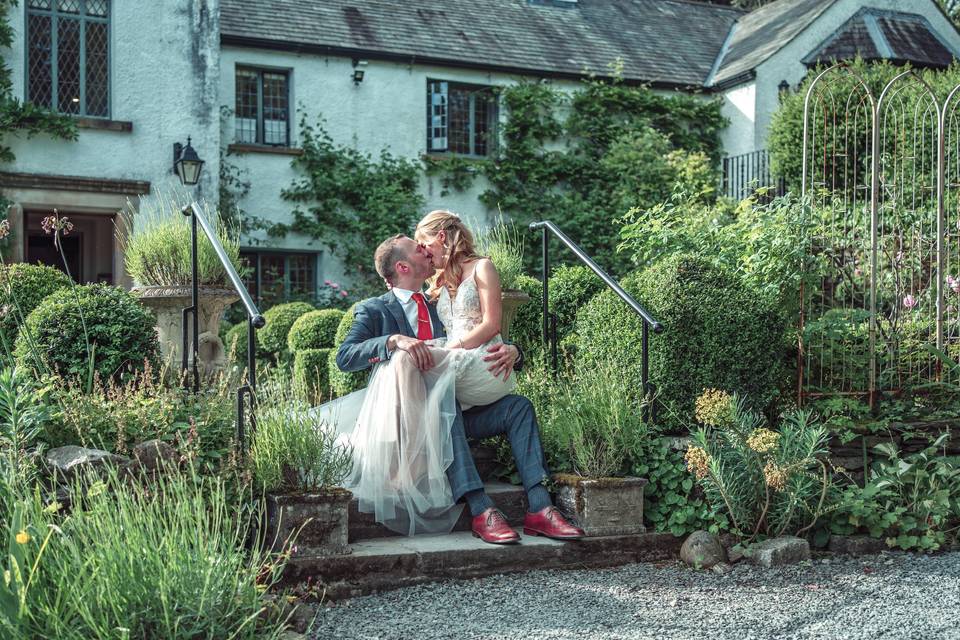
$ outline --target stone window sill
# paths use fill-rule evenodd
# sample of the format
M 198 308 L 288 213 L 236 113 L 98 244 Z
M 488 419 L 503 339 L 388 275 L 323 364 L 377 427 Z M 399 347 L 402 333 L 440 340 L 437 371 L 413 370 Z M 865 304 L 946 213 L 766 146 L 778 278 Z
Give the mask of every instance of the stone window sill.
M 255 153 L 294 156 L 299 156 L 303 154 L 303 149 L 292 147 L 284 147 L 249 144 L 232 143 L 228 145 L 227 149 L 228 153 L 234 153 L 238 154 Z
M 78 128 L 83 129 L 105 130 L 123 132 L 132 132 L 133 127 L 133 123 L 129 121 L 120 121 L 107 119 L 83 117 L 75 117 L 74 120 Z

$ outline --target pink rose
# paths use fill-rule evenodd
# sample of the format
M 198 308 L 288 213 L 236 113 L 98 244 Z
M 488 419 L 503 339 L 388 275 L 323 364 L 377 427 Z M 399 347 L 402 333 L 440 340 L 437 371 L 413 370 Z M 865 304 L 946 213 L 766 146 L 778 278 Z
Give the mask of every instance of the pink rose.
M 344 297 L 348 296 L 348 292 L 345 290 L 341 290 L 340 293 L 341 296 Z
M 338 289 L 339 288 L 339 284 L 335 282 L 333 282 L 329 284 L 330 287 L 334 289 Z

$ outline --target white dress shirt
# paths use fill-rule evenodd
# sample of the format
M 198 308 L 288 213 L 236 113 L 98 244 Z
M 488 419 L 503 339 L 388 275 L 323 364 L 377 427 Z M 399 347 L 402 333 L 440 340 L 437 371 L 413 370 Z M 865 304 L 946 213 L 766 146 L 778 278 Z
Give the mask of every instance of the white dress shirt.
M 413 332 L 413 336 L 416 337 L 418 333 L 417 329 L 418 325 L 418 305 L 412 298 L 414 291 L 393 287 L 392 291 L 400 303 L 404 311 L 410 327 Z

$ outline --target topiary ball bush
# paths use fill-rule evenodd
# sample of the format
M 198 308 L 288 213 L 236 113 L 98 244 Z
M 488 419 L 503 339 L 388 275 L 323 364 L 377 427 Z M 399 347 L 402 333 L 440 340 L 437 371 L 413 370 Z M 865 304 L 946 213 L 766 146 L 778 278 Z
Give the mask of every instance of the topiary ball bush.
M 320 348 L 318 349 L 307 349 L 299 350 L 294 353 L 294 365 L 293 370 L 294 382 L 297 387 L 305 390 L 311 401 L 321 402 L 330 396 L 329 374 L 328 363 L 330 355 L 333 350 L 329 348 Z
M 346 338 L 352 325 L 356 306 L 360 303 L 355 303 L 344 313 L 335 335 L 334 345 L 328 356 L 328 368 L 330 388 L 334 395 L 342 396 L 365 387 L 369 377 L 370 369 L 354 372 L 344 372 L 339 369 L 336 362 L 337 351 Z
M 264 353 L 279 358 L 287 353 L 287 337 L 292 326 L 296 320 L 305 314 L 314 310 L 313 306 L 305 302 L 293 302 L 274 306 L 264 313 L 265 326 L 258 330 L 258 344 Z
M 0 265 L 0 309 L 4 309 L 0 316 L 0 331 L 8 347 L 12 349 L 18 334 L 20 325 L 35 308 L 49 295 L 57 291 L 71 286 L 74 282 L 64 273 L 50 266 L 16 263 L 8 265 Z
M 666 411 L 658 411 L 663 421 L 686 425 L 691 422 L 696 397 L 709 387 L 745 394 L 753 406 L 764 407 L 775 397 L 786 346 L 784 339 L 786 318 L 780 313 L 776 300 L 748 287 L 737 275 L 699 257 L 679 255 L 665 260 L 638 274 L 631 274 L 620 284 L 665 327 L 661 334 L 650 333 L 650 381 L 656 385 L 660 402 Z M 641 394 L 641 353 L 642 321 L 610 290 L 604 290 L 593 298 L 577 315 L 578 359 L 585 363 L 616 363 Z
M 605 284 L 588 268 L 584 266 L 559 265 L 553 272 L 549 280 L 549 297 L 550 309 L 557 317 L 557 329 L 558 341 L 562 343 L 573 332 L 577 313 L 593 296 L 606 288 Z
M 155 366 L 159 359 L 159 346 L 153 314 L 132 295 L 121 288 L 103 284 L 91 284 L 61 289 L 48 296 L 30 313 L 16 342 L 15 355 L 18 365 L 28 367 L 43 366 L 65 377 L 86 380 L 88 373 L 88 343 L 92 346 L 94 370 L 105 381 L 132 369 L 143 369 L 145 361 Z
M 287 347 L 292 354 L 305 349 L 315 349 L 330 348 L 334 345 L 337 330 L 344 315 L 343 311 L 335 309 L 323 309 L 309 312 L 299 317 L 293 324 L 288 334 Z
M 248 354 L 248 322 L 244 321 L 236 324 L 228 330 L 223 340 L 224 347 L 227 355 L 234 362 L 244 364 L 247 362 Z

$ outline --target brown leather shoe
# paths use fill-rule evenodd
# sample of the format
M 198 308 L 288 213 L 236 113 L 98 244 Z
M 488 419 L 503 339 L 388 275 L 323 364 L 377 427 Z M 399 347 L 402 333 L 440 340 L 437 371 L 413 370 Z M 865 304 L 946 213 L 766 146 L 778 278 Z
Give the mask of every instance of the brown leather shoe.
M 523 532 L 526 535 L 538 535 L 560 540 L 575 540 L 583 538 L 585 534 L 583 530 L 569 523 L 555 506 L 550 506 L 536 513 L 525 513 Z
M 491 507 L 472 519 L 472 530 L 474 537 L 479 537 L 485 542 L 495 544 L 510 544 L 519 542 L 520 538 L 519 534 L 511 528 L 505 516 L 496 507 Z

